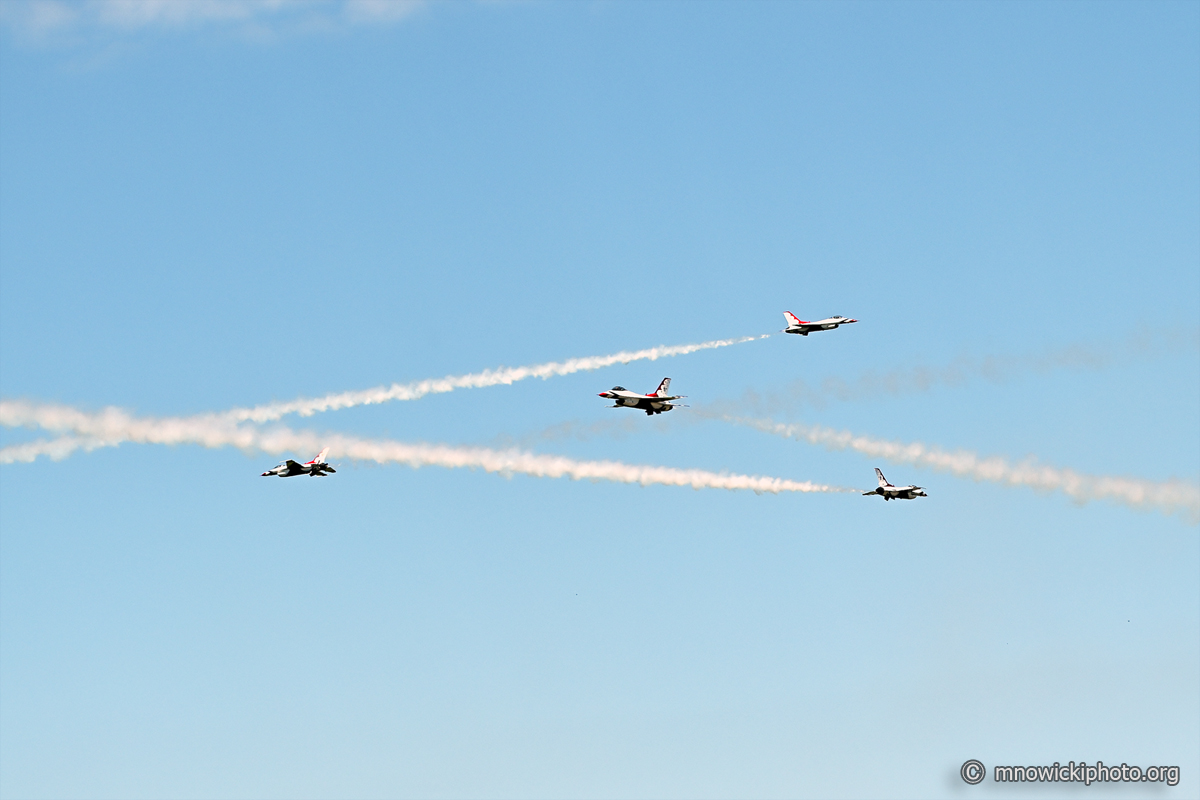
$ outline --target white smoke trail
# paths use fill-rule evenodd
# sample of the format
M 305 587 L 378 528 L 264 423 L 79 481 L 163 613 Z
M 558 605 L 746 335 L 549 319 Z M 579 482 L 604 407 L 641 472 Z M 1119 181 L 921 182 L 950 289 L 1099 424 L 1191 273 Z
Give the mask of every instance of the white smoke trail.
M 773 420 L 724 416 L 723 420 L 779 436 L 804 441 L 832 450 L 851 450 L 896 463 L 911 464 L 977 480 L 1063 493 L 1080 503 L 1092 500 L 1108 500 L 1136 508 L 1154 508 L 1167 513 L 1182 512 L 1193 522 L 1200 521 L 1200 486 L 1177 479 L 1158 482 L 1132 478 L 1081 474 L 1072 470 L 1042 465 L 1031 458 L 1015 463 L 999 456 L 983 457 L 966 450 L 948 451 L 918 442 L 905 443 L 874 438 L 817 426 L 778 423 Z
M 88 451 L 107 446 L 116 446 L 117 442 L 112 442 L 91 438 L 83 438 L 72 436 L 64 436 L 52 440 L 42 439 L 10 446 L 0 449 L 0 464 L 7 464 L 19 462 L 31 463 L 41 456 L 47 456 L 56 461 L 62 461 L 79 448 Z
M 229 419 L 236 422 L 246 421 L 260 423 L 274 421 L 292 412 L 306 417 L 320 412 L 397 400 L 415 400 L 430 394 L 448 393 L 458 389 L 506 385 L 530 378 L 547 378 L 598 369 L 616 364 L 678 356 L 767 338 L 773 334 L 760 335 L 673 346 L 661 346 L 635 351 L 623 351 L 616 354 L 586 357 L 513 368 L 501 368 L 470 374 L 378 387 L 366 390 L 337 393 L 318 398 L 303 398 L 287 402 L 265 404 L 250 408 L 238 408 L 223 413 Z
M 429 394 L 446 393 L 462 388 L 477 388 L 512 383 L 532 377 L 548 378 L 640 360 L 654 360 L 768 338 L 771 334 L 760 335 L 674 346 L 664 346 L 513 368 L 502 368 L 464 375 L 334 394 L 319 398 L 303 398 L 292 401 L 170 419 L 177 429 L 187 431 L 226 429 L 240 422 L 271 422 L 293 412 L 308 417 L 318 412 L 398 400 L 415 400 Z M 68 407 L 0 400 L 0 426 L 35 426 L 55 430 L 71 429 L 70 419 L 82 419 L 84 413 Z M 39 455 L 49 455 L 55 460 L 62 460 L 81 447 L 87 450 L 102 446 L 119 444 L 120 439 L 97 441 L 65 438 L 60 440 L 33 442 L 0 449 L 0 464 L 34 460 Z M 118 415 L 113 424 L 117 429 L 132 418 L 115 408 L 101 413 Z M 46 427 L 61 424 L 67 427 Z
M 522 451 L 366 439 L 273 427 L 269 429 L 234 424 L 219 417 L 160 418 L 136 417 L 113 407 L 94 414 L 64 406 L 0 401 L 0 422 L 8 426 L 31 425 L 74 434 L 55 441 L 16 445 L 0 451 L 0 463 L 31 460 L 41 454 L 53 455 L 57 450 L 80 446 L 77 442 L 176 444 L 199 444 L 209 448 L 227 446 L 268 453 L 315 452 L 326 445 L 338 457 L 382 463 L 403 463 L 415 468 L 423 466 L 482 469 L 489 472 L 654 485 L 689 486 L 695 489 L 710 488 L 764 492 L 836 493 L 856 490 L 774 477 L 719 473 L 704 470 L 628 464 L 614 461 L 586 461 Z
M 209 414 L 186 417 L 136 417 L 118 408 L 110 407 L 98 412 L 87 412 L 68 406 L 8 400 L 0 400 L 0 425 L 7 427 L 35 427 L 49 431 L 72 433 L 78 440 L 74 447 L 68 447 L 69 442 L 63 442 L 59 451 L 65 455 L 90 441 L 98 446 L 113 446 L 125 442 L 157 443 L 162 444 L 195 443 L 213 447 L 232 444 L 240 429 L 236 423 L 219 414 Z M 31 447 L 36 456 L 42 447 L 48 456 L 54 452 L 54 442 L 35 442 L 28 445 L 15 445 L 14 448 Z

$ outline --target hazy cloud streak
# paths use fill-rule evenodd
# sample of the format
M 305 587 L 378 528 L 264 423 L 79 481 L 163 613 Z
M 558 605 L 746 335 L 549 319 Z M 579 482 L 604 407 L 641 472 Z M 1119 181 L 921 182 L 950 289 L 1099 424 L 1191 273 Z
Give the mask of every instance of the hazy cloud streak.
M 0 4 L 0 20 L 15 29 L 37 36 L 87 30 L 126 33 L 192 29 L 212 25 L 261 33 L 325 29 L 338 25 L 383 24 L 401 20 L 425 5 L 425 0 L 3 0 Z
M 831 402 L 871 400 L 880 397 L 924 393 L 939 387 L 959 387 L 981 380 L 999 384 L 1027 375 L 1045 374 L 1061 370 L 1099 370 L 1122 362 L 1174 353 L 1194 353 L 1200 350 L 1200 329 L 1162 329 L 1139 332 L 1115 344 L 1079 343 L 1034 354 L 962 356 L 943 366 L 906 366 L 885 372 L 866 371 L 853 378 L 830 376 L 812 383 L 797 379 L 781 391 L 760 393 L 749 389 L 735 404 L 740 408 L 751 408 L 757 413 L 771 415 L 792 411 L 802 407 L 822 408 Z

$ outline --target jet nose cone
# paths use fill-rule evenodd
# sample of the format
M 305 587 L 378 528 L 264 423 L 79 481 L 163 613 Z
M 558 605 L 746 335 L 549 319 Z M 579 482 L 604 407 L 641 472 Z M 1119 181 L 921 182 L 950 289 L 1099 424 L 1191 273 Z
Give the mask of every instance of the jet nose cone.
M 267 472 L 265 472 L 260 475 L 264 477 L 270 476 L 271 473 Z
M 850 319 L 846 322 L 851 323 L 855 323 L 859 320 L 855 319 Z

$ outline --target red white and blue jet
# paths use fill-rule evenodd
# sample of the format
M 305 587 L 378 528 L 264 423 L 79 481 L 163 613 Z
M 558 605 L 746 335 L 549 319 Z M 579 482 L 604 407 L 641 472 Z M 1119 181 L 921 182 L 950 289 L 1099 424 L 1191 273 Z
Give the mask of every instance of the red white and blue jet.
M 877 476 L 879 485 L 876 489 L 863 493 L 863 496 L 880 495 L 887 501 L 894 499 L 905 499 L 909 500 L 927 496 L 922 487 L 913 485 L 898 487 L 890 485 L 879 468 L 874 468 Z
M 323 476 L 337 471 L 325 461 L 329 450 L 327 446 L 312 460 L 303 464 L 290 459 L 261 474 L 262 477 L 275 476 L 284 478 L 307 474 L 311 477 Z
M 667 412 L 679 406 L 671 403 L 672 400 L 681 399 L 686 396 L 672 396 L 667 394 L 671 380 L 669 377 L 663 379 L 655 393 L 643 395 L 631 392 L 620 386 L 614 386 L 611 391 L 599 393 L 599 396 L 614 401 L 612 408 L 619 408 L 623 407 L 644 410 L 647 415 L 653 415 Z
M 783 332 L 791 334 L 797 334 L 807 336 L 810 332 L 837 329 L 842 324 L 856 323 L 857 320 L 841 316 L 837 316 L 815 321 L 804 321 L 798 318 L 790 312 L 785 311 L 784 315 L 788 326 Z

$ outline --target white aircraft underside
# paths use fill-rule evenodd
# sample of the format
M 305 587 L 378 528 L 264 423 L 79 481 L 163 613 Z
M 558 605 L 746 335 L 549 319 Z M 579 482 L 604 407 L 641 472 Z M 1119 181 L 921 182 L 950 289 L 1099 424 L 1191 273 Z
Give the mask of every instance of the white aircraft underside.
M 290 459 L 261 474 L 264 477 L 272 476 L 285 477 L 291 477 L 301 475 L 308 475 L 312 477 L 324 476 L 337 471 L 325 461 L 330 448 L 325 448 L 312 460 L 303 464 Z
M 927 496 L 922 487 L 912 485 L 900 487 L 889 484 L 880 469 L 875 468 L 879 485 L 876 489 L 863 493 L 863 496 L 880 495 L 887 501 L 894 499 L 904 499 L 909 500 Z
M 672 396 L 667 394 L 671 380 L 670 378 L 664 378 L 655 393 L 642 395 L 629 391 L 621 386 L 616 386 L 610 391 L 599 393 L 599 397 L 614 400 L 613 408 L 634 408 L 642 410 L 648 415 L 664 413 L 678 407 L 669 401 L 680 399 L 686 396 Z
M 783 332 L 807 336 L 810 332 L 837 329 L 840 325 L 854 323 L 858 320 L 841 316 L 837 316 L 815 321 L 802 321 L 790 312 L 783 312 L 788 326 Z

